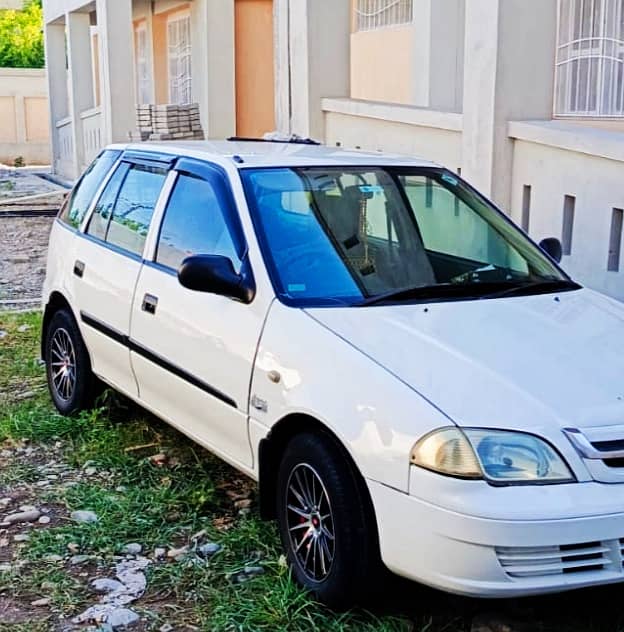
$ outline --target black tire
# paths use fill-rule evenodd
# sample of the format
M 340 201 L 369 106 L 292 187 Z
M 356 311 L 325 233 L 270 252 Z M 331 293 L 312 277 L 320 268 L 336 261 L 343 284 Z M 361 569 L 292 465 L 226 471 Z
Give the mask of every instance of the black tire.
M 65 416 L 69 416 L 92 407 L 95 399 L 96 391 L 96 379 L 92 372 L 89 355 L 80 332 L 73 316 L 69 310 L 62 309 L 54 313 L 45 331 L 45 358 L 48 388 L 54 404 L 58 411 Z
M 363 602 L 376 584 L 376 576 L 380 569 L 377 528 L 371 504 L 363 481 L 341 449 L 332 438 L 322 434 L 305 433 L 294 437 L 286 446 L 279 469 L 277 484 L 277 517 L 281 539 L 295 580 L 314 595 L 318 600 L 335 609 L 344 609 Z M 309 507 L 306 503 L 312 496 L 321 501 Z M 312 567 L 312 552 L 317 555 L 316 566 Z M 308 495 L 303 493 L 306 475 Z M 326 502 L 322 499 L 323 491 L 327 498 Z

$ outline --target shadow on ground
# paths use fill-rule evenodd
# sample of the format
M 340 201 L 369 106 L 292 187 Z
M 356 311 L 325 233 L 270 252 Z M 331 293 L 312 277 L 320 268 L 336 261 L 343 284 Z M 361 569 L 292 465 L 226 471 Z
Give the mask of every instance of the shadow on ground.
M 422 586 L 396 576 L 390 576 L 384 585 L 376 604 L 368 610 L 381 617 L 389 615 L 406 617 L 415 622 L 415 629 L 434 632 L 450 631 L 483 632 L 624 632 L 624 611 L 623 607 L 624 587 L 620 584 L 574 590 L 561 593 L 532 597 L 505 599 L 476 599 L 449 594 Z

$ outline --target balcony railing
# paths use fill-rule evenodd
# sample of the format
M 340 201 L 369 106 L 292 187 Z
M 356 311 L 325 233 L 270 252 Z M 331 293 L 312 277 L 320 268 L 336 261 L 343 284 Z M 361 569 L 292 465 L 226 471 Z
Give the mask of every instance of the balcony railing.
M 74 168 L 73 162 L 74 158 L 72 123 L 72 117 L 66 117 L 56 122 L 56 126 L 58 141 L 58 153 L 54 156 L 55 164 L 55 170 L 59 173 L 65 175 L 72 175 Z
M 102 146 L 101 118 L 101 109 L 98 107 L 81 112 L 80 116 L 82 121 L 83 137 L 83 145 L 84 167 L 90 164 L 95 158 L 99 152 Z

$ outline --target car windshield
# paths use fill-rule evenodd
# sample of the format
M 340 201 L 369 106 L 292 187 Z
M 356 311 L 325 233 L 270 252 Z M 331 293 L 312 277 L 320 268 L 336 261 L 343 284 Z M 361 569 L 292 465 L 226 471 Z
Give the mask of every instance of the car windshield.
M 310 167 L 246 169 L 241 172 L 253 219 L 276 291 L 284 303 L 298 305 L 367 305 L 378 302 L 479 298 L 577 288 L 542 251 L 496 209 L 461 180 L 446 170 L 409 168 Z

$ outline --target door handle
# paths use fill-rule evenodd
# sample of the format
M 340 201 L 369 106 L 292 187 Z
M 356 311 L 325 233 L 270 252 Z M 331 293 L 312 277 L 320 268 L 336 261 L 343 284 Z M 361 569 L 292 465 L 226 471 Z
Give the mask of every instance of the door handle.
M 73 272 L 77 277 L 82 278 L 84 273 L 85 266 L 84 262 L 80 261 L 81 260 L 76 260 L 74 265 Z
M 143 311 L 149 314 L 155 314 L 158 302 L 158 298 L 150 294 L 145 294 L 143 299 L 142 306 Z

